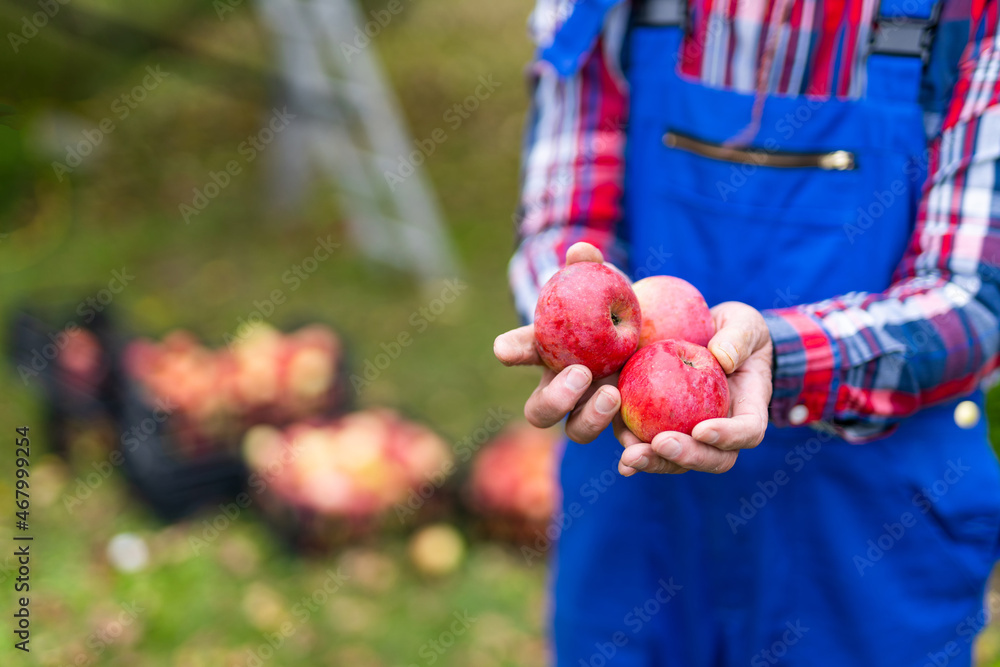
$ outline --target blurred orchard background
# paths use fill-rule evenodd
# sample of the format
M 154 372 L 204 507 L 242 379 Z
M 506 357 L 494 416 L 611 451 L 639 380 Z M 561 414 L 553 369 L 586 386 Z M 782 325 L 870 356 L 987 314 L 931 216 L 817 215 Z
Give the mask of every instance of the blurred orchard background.
M 0 418 L 9 445 L 0 459 L 0 662 L 5 665 L 198 665 L 489 666 L 546 664 L 546 520 L 552 508 L 552 434 L 523 427 L 520 406 L 538 378 L 531 369 L 503 369 L 490 354 L 494 335 L 516 324 L 504 274 L 513 243 L 519 150 L 527 100 L 523 71 L 532 51 L 524 26 L 532 2 L 361 0 L 351 26 L 332 14 L 295 25 L 286 20 L 297 3 L 85 0 L 0 0 L 0 342 L 3 348 Z M 323 128 L 350 127 L 355 140 L 367 119 L 386 130 L 360 140 L 361 148 L 393 147 L 395 118 L 408 135 L 373 182 L 399 187 L 376 195 L 380 205 L 397 204 L 421 229 L 387 228 L 381 241 L 341 184 L 364 188 L 352 149 Z M 12 648 L 14 534 L 31 534 L 31 654 Z M 31 428 L 29 530 L 15 529 L 15 427 Z M 309 59 L 326 47 L 326 66 L 357 80 L 332 89 L 349 103 L 333 105 Z M 1000 632 L 990 625 L 977 646 L 980 664 L 999 664 Z M 288 30 L 335 27 L 309 49 L 297 49 Z M 366 99 L 382 111 L 350 108 Z

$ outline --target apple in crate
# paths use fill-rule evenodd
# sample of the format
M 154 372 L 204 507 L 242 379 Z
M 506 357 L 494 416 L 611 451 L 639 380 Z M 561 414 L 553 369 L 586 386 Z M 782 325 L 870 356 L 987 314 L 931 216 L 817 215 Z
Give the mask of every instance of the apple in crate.
M 84 328 L 77 327 L 65 330 L 63 346 L 57 357 L 63 380 L 76 388 L 87 391 L 91 396 L 97 396 L 98 387 L 106 372 L 106 365 L 104 359 L 104 352 L 98 339 L 94 333 Z
M 447 443 L 427 427 L 404 419 L 394 412 L 384 409 L 374 409 L 349 414 L 333 420 L 296 423 L 282 430 L 267 426 L 255 426 L 244 437 L 243 449 L 245 461 L 279 497 L 281 502 L 325 516 L 358 519 L 371 519 L 390 510 L 407 499 L 412 490 L 452 470 L 452 452 Z
M 671 276 L 651 276 L 634 283 L 632 288 L 637 297 L 642 315 L 641 331 L 639 341 L 640 348 L 656 341 L 670 339 L 684 340 L 702 346 L 707 346 L 715 331 L 713 320 L 705 299 L 695 287 L 683 279 Z
M 690 435 L 694 426 L 704 420 L 727 416 L 729 407 L 729 393 L 726 375 L 716 359 L 708 349 L 690 342 L 677 340 L 657 341 L 640 349 L 628 362 L 622 370 L 618 384 L 622 399 L 621 415 L 628 428 L 644 442 L 651 442 L 654 436 L 663 431 L 675 431 Z
M 332 387 L 337 364 L 340 354 L 340 341 L 330 328 L 317 325 L 301 328 L 286 338 L 290 350 L 287 355 L 286 382 L 288 389 L 288 395 L 302 402 L 314 402 L 322 398 Z
M 526 423 L 517 423 L 508 427 L 484 447 L 473 462 L 469 483 L 469 494 L 472 507 L 482 516 L 487 531 L 495 536 L 522 542 L 534 539 L 534 531 L 545 528 L 553 515 L 558 501 L 556 450 L 558 435 L 557 431 L 538 429 Z
M 232 364 L 232 374 L 229 379 L 230 390 L 241 409 L 247 410 L 273 402 L 280 397 L 279 374 L 277 363 L 282 347 L 282 337 L 280 333 L 268 325 L 258 325 L 231 346 Z
M 541 358 L 547 367 L 558 372 L 571 365 L 582 364 L 592 371 L 595 380 L 616 373 L 637 349 L 640 334 L 641 316 L 639 303 L 628 281 L 623 275 L 603 264 L 592 262 L 576 262 L 558 271 L 542 288 L 536 305 L 534 322 L 536 347 Z

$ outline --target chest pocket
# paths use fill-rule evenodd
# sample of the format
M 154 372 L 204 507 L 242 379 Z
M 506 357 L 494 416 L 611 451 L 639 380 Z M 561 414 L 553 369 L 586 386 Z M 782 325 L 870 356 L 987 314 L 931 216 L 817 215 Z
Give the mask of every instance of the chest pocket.
M 669 254 L 672 259 L 657 270 L 684 278 L 700 288 L 710 303 L 736 299 L 763 309 L 821 300 L 854 291 L 879 292 L 888 286 L 912 231 L 925 172 L 923 117 L 917 100 L 922 60 L 903 51 L 906 39 L 883 43 L 901 52 L 865 54 L 861 71 L 868 87 L 858 98 L 802 95 L 767 95 L 754 123 L 756 94 L 708 84 L 704 76 L 715 76 L 708 59 L 740 55 L 713 47 L 714 32 L 704 44 L 700 77 L 684 73 L 693 33 L 682 34 L 681 25 L 646 18 L 639 6 L 630 39 L 628 74 L 631 98 L 625 204 L 634 272 L 646 271 L 653 258 Z M 731 84 L 732 74 L 717 80 Z

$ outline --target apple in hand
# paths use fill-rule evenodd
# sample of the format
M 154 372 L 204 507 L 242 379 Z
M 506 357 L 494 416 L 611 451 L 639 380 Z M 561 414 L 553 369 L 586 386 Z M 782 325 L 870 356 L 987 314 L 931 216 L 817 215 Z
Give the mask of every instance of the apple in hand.
M 671 276 L 650 276 L 631 285 L 638 299 L 642 315 L 642 323 L 639 344 L 640 348 L 658 340 L 673 339 L 688 341 L 706 347 L 715 332 L 713 320 L 705 299 L 695 287 L 683 279 Z
M 535 311 L 535 330 L 536 348 L 545 365 L 557 373 L 572 364 L 582 364 L 592 371 L 595 380 L 616 373 L 637 349 L 641 323 L 640 305 L 627 279 L 613 269 L 597 262 L 576 262 L 557 272 L 541 289 Z
M 663 431 L 675 431 L 690 435 L 694 426 L 704 420 L 728 416 L 729 394 L 726 375 L 712 353 L 706 348 L 687 341 L 669 339 L 652 343 L 636 352 L 621 371 L 618 386 L 622 400 L 621 415 L 626 426 L 644 442 L 651 442 L 654 436 Z

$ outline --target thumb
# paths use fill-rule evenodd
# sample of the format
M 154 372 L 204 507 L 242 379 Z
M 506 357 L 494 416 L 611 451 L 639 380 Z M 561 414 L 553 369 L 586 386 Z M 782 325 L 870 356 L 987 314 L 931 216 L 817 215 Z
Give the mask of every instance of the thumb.
M 599 263 L 603 263 L 604 259 L 602 252 L 595 246 L 586 242 L 578 242 L 570 246 L 566 254 L 566 265 L 584 261 Z
M 770 335 L 765 322 L 758 311 L 744 304 L 726 304 L 715 307 L 721 311 L 714 313 L 719 324 L 719 329 L 709 342 L 708 348 L 716 358 L 727 375 L 735 371 L 755 352 L 763 345 Z

